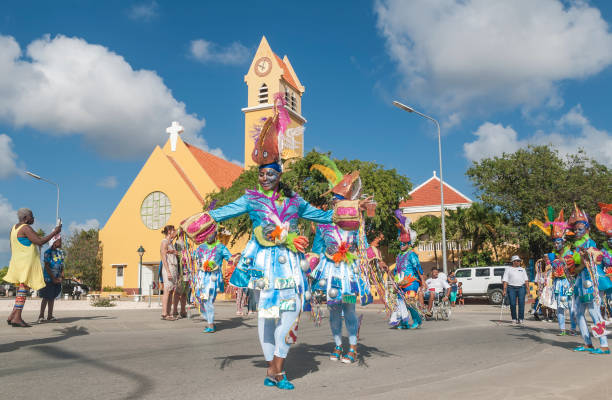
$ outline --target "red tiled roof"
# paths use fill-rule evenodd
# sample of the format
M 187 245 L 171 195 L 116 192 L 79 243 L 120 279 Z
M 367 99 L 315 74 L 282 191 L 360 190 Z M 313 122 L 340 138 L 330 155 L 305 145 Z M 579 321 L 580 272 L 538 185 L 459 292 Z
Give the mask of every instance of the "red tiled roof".
M 221 188 L 229 188 L 234 181 L 243 172 L 243 168 L 233 163 L 215 156 L 187 143 L 185 143 L 195 158 L 217 186 Z
M 200 193 L 197 190 L 182 168 L 176 161 L 173 157 L 169 156 L 166 156 L 173 165 L 179 174 L 199 201 L 200 201 L 200 203 L 204 204 L 204 200 Z
M 400 207 L 431 206 L 440 205 L 440 181 L 438 177 L 434 176 L 420 186 L 415 189 L 410 193 L 411 199 L 400 202 Z M 445 205 L 467 203 L 471 203 L 472 201 L 450 186 L 445 181 L 444 186 L 444 201 Z
M 274 54 L 275 57 L 278 63 L 282 68 L 283 72 L 282 76 L 284 80 L 294 88 L 299 91 L 298 87 L 289 69 L 286 65 L 278 55 Z

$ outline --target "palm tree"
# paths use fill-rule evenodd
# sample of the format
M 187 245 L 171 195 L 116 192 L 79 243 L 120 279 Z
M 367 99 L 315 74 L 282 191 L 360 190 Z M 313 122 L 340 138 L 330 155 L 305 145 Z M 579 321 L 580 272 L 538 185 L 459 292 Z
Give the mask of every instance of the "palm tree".
M 422 235 L 425 239 L 433 242 L 434 254 L 436 264 L 437 268 L 439 266 L 437 254 L 436 244 L 441 238 L 441 218 L 433 215 L 427 215 L 418 219 L 414 225 L 419 236 L 419 239 Z

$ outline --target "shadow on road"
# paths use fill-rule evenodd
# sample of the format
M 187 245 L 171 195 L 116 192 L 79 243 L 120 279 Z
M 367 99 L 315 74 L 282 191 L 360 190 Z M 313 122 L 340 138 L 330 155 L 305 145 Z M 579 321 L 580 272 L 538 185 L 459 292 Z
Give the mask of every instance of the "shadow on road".
M 539 336 L 538 334 L 543 333 L 555 333 L 559 330 L 553 330 L 537 328 L 524 326 L 522 327 L 516 327 L 516 333 L 511 333 L 510 335 L 518 338 L 519 339 L 529 339 L 536 342 L 546 344 L 553 346 L 558 347 L 569 350 L 575 348 L 578 342 L 573 342 L 559 341 Z M 576 336 L 576 341 L 580 340 L 580 336 Z
M 24 347 L 42 345 L 59 342 L 67 339 L 71 337 L 80 336 L 89 334 L 88 330 L 84 327 L 73 326 L 61 329 L 54 329 L 54 333 L 59 331 L 60 335 L 43 338 L 24 340 L 2 345 L 0 345 L 0 353 L 4 353 L 14 351 Z
M 122 399 L 138 399 L 147 398 L 154 388 L 154 380 L 142 374 L 137 373 L 128 369 L 108 364 L 102 361 L 86 357 L 82 354 L 66 350 L 53 346 L 39 346 L 32 349 L 43 353 L 52 358 L 64 360 L 72 360 L 88 367 L 92 367 L 105 372 L 115 375 L 120 379 L 123 378 L 134 382 L 137 386 L 124 396 L 120 397 Z M 112 380 L 107 381 L 112 382 Z
M 217 331 L 226 330 L 242 327 L 254 328 L 256 325 L 245 323 L 248 321 L 241 317 L 235 317 L 230 319 L 220 320 L 215 322 L 215 327 Z
M 86 317 L 74 317 L 58 318 L 56 322 L 52 322 L 55 323 L 72 323 L 77 321 L 86 320 L 104 320 L 117 319 L 117 317 L 103 316 L 88 316 Z M 51 324 L 51 322 L 46 322 L 43 324 Z
M 328 360 L 330 354 L 334 348 L 333 342 L 321 345 L 314 345 L 303 343 L 292 346 L 288 354 L 285 369 L 290 379 L 300 378 L 310 373 L 318 371 L 322 359 Z M 215 361 L 219 361 L 219 368 L 222 370 L 230 366 L 234 361 L 247 360 L 251 360 L 254 367 L 261 368 L 267 368 L 268 366 L 264 359 L 262 353 L 248 355 L 234 355 L 223 357 L 215 357 Z M 383 351 L 375 347 L 358 344 L 357 353 L 358 351 L 357 364 L 362 367 L 368 367 L 366 360 L 371 357 L 375 356 L 388 357 L 394 356 L 393 354 Z

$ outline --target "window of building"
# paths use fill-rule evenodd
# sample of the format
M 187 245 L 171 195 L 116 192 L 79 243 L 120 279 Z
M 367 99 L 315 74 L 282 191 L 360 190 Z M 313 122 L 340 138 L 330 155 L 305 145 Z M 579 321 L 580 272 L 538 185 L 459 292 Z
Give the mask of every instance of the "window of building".
M 123 277 L 124 273 L 123 269 L 125 268 L 122 266 L 120 266 L 116 268 L 116 276 L 119 277 Z
M 145 197 L 141 206 L 141 218 L 146 227 L 153 230 L 161 229 L 166 223 L 170 217 L 171 213 L 171 204 L 169 198 L 162 192 L 157 191 L 151 193 Z
M 285 90 L 285 104 L 288 106 L 290 106 L 290 94 L 288 90 Z
M 475 276 L 478 277 L 489 277 L 490 275 L 490 269 L 488 268 L 478 268 L 477 267 Z
M 294 94 L 291 94 L 291 104 L 290 106 L 293 111 L 296 111 L 297 109 L 297 105 L 296 98 Z
M 259 102 L 260 104 L 264 103 L 268 103 L 268 88 L 266 84 L 265 83 L 260 87 L 259 92 Z

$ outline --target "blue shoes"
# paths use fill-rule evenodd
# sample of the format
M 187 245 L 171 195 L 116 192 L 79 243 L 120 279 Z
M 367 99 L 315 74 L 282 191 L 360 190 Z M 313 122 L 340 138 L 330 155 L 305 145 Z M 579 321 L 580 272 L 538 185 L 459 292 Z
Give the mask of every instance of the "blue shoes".
M 267 386 L 276 386 L 277 384 L 276 380 L 275 380 L 267 375 L 264 381 L 264 385 Z
M 282 380 L 278 381 L 276 385 L 278 389 L 287 390 L 292 390 L 294 389 L 294 385 L 288 380 L 284 371 L 281 373 L 276 375 L 282 376 Z
M 610 349 L 606 350 L 601 350 L 603 349 L 599 348 L 592 351 L 591 350 L 591 354 L 610 354 Z
M 208 327 L 202 332 L 207 333 L 213 333 L 215 332 L 215 328 Z
M 330 360 L 334 361 L 338 361 L 340 359 L 343 350 L 341 346 L 335 346 L 335 347 L 334 351 L 330 354 Z
M 411 325 L 410 325 L 409 329 L 415 329 L 420 328 L 421 324 L 422 323 L 415 322 Z
M 285 371 L 275 375 L 280 376 L 282 376 L 282 378 L 279 382 L 269 376 L 266 376 L 264 383 L 265 386 L 275 386 L 280 389 L 285 390 L 292 390 L 294 389 L 294 385 L 287 379 Z
M 595 350 L 594 348 L 590 348 L 582 346 L 577 346 L 579 347 L 574 348 L 573 351 L 578 352 L 593 352 Z

